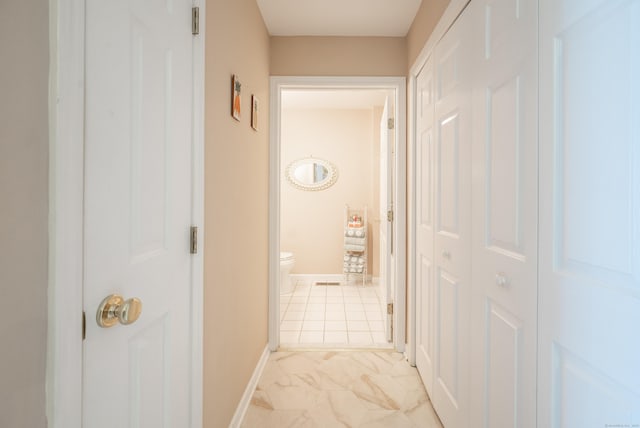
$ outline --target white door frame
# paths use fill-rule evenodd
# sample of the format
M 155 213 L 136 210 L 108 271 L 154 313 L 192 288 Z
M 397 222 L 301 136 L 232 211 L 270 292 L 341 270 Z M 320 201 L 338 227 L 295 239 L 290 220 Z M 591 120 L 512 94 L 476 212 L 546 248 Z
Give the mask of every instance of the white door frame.
M 49 133 L 49 245 L 47 379 L 47 417 L 50 428 L 82 428 L 82 380 L 83 360 L 82 349 L 83 273 L 84 138 L 85 54 L 85 0 L 49 0 L 50 26 Z M 194 40 L 194 79 L 193 194 L 192 221 L 203 233 L 204 225 L 204 80 L 205 1 L 193 0 L 193 5 L 200 8 L 200 33 Z M 193 348 L 191 366 L 193 378 L 191 428 L 202 427 L 203 247 L 201 238 L 198 253 L 192 259 L 192 306 L 191 331 Z M 93 308 L 87 308 L 87 323 L 94 319 Z
M 406 313 L 405 307 L 406 299 L 406 173 L 407 169 L 406 158 L 406 77 L 317 77 L 279 76 L 270 78 L 270 122 L 269 217 L 269 318 L 268 322 L 269 342 L 269 350 L 276 351 L 279 345 L 280 310 L 279 306 L 280 248 L 280 183 L 281 179 L 280 152 L 281 93 L 283 89 L 321 88 L 326 89 L 351 88 L 374 89 L 388 89 L 395 90 L 396 122 L 396 170 L 395 194 L 396 200 L 394 218 L 395 262 L 394 331 L 394 345 L 399 352 L 404 352 L 406 337 L 405 327 Z
M 408 201 L 407 207 L 408 213 L 408 238 L 407 289 L 407 317 L 407 324 L 408 328 L 407 337 L 407 357 L 410 364 L 415 366 L 416 362 L 416 278 L 415 274 L 416 262 L 416 246 L 415 242 L 417 213 L 416 212 L 416 153 L 417 77 L 431 55 L 437 43 L 444 35 L 471 0 L 451 0 L 448 6 L 411 67 L 408 78 L 408 125 L 407 130 L 408 134 L 407 151 L 408 155 L 407 166 L 409 179 L 407 195 Z

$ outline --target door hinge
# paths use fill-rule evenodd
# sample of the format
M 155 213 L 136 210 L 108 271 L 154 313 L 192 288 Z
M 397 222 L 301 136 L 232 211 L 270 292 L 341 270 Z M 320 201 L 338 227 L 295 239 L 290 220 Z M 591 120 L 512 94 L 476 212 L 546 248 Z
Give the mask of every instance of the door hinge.
M 198 252 L 198 227 L 196 226 L 191 226 L 190 233 L 190 253 L 193 254 L 197 254 Z
M 387 314 L 389 315 L 393 315 L 393 303 L 388 303 L 387 306 Z
M 388 118 L 388 122 L 387 124 L 388 130 L 392 130 L 395 129 L 395 122 L 394 118 Z
M 387 213 L 387 221 L 389 222 L 393 222 L 394 220 L 394 214 L 393 210 L 388 210 Z
M 86 313 L 87 312 L 83 311 L 82 316 L 82 340 L 85 340 L 86 338 Z
M 192 34 L 194 35 L 198 35 L 199 33 L 199 7 L 193 7 L 192 10 Z

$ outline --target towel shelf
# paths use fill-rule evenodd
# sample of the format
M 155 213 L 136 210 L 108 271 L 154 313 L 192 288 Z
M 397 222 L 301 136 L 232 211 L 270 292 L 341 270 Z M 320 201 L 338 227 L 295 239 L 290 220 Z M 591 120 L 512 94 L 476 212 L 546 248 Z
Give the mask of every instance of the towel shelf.
M 367 206 L 360 210 L 352 209 L 347 205 L 345 205 L 344 216 L 344 246 L 343 269 L 346 283 L 348 283 L 351 275 L 361 276 L 363 286 L 366 282 L 367 273 L 368 245 L 368 239 Z

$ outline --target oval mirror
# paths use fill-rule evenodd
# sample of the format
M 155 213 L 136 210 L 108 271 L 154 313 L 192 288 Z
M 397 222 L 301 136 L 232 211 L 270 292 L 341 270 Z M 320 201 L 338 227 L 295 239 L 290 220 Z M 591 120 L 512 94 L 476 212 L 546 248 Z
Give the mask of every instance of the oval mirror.
M 309 190 L 314 191 L 326 189 L 331 186 L 337 181 L 338 173 L 337 168 L 330 162 L 320 159 L 310 157 L 297 160 L 288 165 L 286 172 L 286 178 L 293 186 L 302 190 Z

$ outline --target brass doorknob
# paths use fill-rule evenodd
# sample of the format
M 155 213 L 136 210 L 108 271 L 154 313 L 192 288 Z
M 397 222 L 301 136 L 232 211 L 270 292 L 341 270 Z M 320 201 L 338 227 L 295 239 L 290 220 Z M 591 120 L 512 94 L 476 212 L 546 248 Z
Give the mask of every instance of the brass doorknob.
M 131 324 L 139 318 L 142 310 L 142 302 L 137 298 L 131 298 L 125 301 L 121 295 L 116 294 L 112 294 L 103 299 L 98 309 L 96 317 L 97 323 L 101 328 L 108 328 L 113 326 L 118 323 L 125 325 Z

